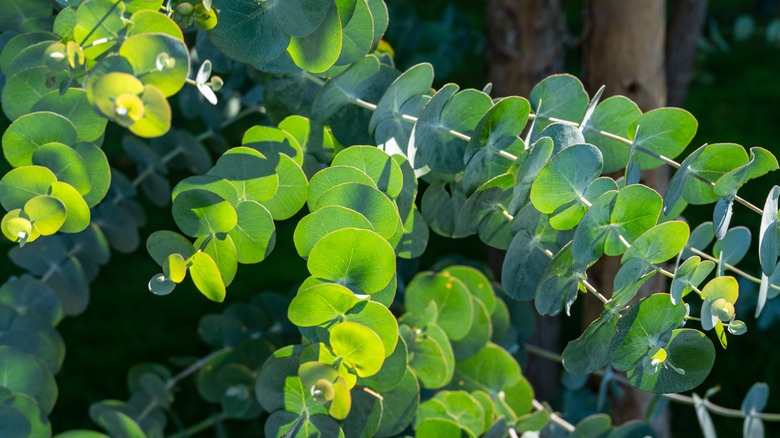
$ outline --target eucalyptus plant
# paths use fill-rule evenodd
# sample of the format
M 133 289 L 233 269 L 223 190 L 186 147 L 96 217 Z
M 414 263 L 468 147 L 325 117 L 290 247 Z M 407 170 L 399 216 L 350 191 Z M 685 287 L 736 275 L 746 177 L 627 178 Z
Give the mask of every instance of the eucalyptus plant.
M 113 251 L 135 251 L 146 214 L 137 199 L 139 188 L 154 205 L 170 210 L 178 230 L 156 230 L 146 238 L 146 248 L 161 270 L 147 282 L 150 292 L 163 296 L 189 280 L 209 300 L 223 302 L 239 265 L 261 263 L 276 246 L 276 221 L 297 220 L 292 243 L 310 273 L 290 294 L 262 293 L 248 303 L 230 303 L 221 314 L 203 316 L 197 332 L 214 351 L 177 373 L 160 364 L 138 364 L 128 371 L 129 400 L 96 402 L 88 414 L 110 437 L 186 436 L 227 420 L 263 419 L 265 436 L 529 436 L 569 432 L 576 437 L 653 435 L 647 424 L 630 423 L 614 428 L 609 418 L 599 414 L 573 425 L 537 399 L 519 364 L 528 301 L 541 316 L 568 313 L 580 294 L 592 294 L 603 303 L 603 313 L 558 357 L 570 375 L 602 374 L 642 390 L 693 403 L 706 435 L 715 436 L 707 411 L 733 413 L 695 395 L 689 399 L 678 394 L 699 387 L 713 366 L 717 349 L 705 332 L 713 331 L 722 348 L 748 326 L 735 318 L 740 284 L 730 272 L 760 284 L 756 315 L 780 289 L 777 186 L 771 189 L 762 210 L 737 195 L 744 183 L 778 169 L 777 159 L 765 149 L 726 143 L 704 145 L 677 161 L 697 133 L 697 120 L 683 109 L 663 108 L 644 113 L 628 98 L 590 96 L 572 75 L 551 75 L 524 97 L 491 98 L 490 88 L 461 90 L 455 83 L 433 90 L 434 69 L 426 62 L 399 72 L 381 39 L 389 21 L 383 0 L 206 0 L 196 3 L 157 0 L 8 0 L 0 24 L 2 109 L 11 124 L 2 136 L 3 154 L 12 168 L 0 181 L 0 203 L 6 211 L 0 230 L 14 244 L 8 257 L 29 273 L 8 279 L 0 289 L 0 433 L 3 437 L 52 436 L 49 416 L 57 400 L 56 374 L 63 362 L 66 347 L 55 326 L 66 316 L 77 316 L 88 307 L 90 284 Z M 429 271 L 405 273 L 400 264 L 425 254 L 430 232 L 453 239 L 476 235 L 488 246 L 507 251 L 500 282 L 473 266 L 443 261 Z M 220 413 L 176 432 L 168 423 L 177 384 L 194 373 L 202 401 L 219 405 Z M 734 207 L 759 213 L 760 279 L 734 267 L 747 253 L 752 233 L 745 227 L 729 227 Z M 745 419 L 745 436 L 763 436 L 763 421 L 779 417 L 763 413 L 769 388 L 757 383 L 736 413 Z M 603 256 L 621 256 L 621 267 L 611 287 L 597 289 L 588 279 L 588 269 Z M 677 169 L 664 195 L 640 183 L 640 171 L 666 165 Z M 133 180 L 112 167 L 103 150 L 120 147 L 138 168 Z M 687 205 L 714 204 L 713 221 L 691 226 L 680 217 Z M 638 289 L 653 276 L 670 277 L 667 288 L 637 300 Z M 252 116 L 256 122 L 234 144 L 225 137 L 231 123 Z M 108 120 L 129 131 L 119 142 L 106 135 Z M 76 429 L 56 436 L 64 438 L 104 437 L 103 433 Z M 203 144 L 208 141 L 221 146 L 214 158 Z M 182 172 L 191 175 L 174 182 L 168 176 Z

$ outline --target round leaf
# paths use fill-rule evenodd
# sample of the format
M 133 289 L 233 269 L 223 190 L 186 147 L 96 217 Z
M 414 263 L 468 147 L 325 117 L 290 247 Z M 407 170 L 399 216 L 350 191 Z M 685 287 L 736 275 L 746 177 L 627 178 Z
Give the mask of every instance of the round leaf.
M 32 159 L 33 152 L 40 147 L 48 143 L 57 142 L 67 145 L 75 145 L 78 140 L 78 133 L 75 126 L 67 118 L 52 112 L 37 112 L 21 116 L 10 125 L 3 135 L 2 140 L 3 149 L 6 160 L 14 167 L 19 167 L 33 164 Z
M 395 272 L 395 257 L 392 247 L 381 237 L 372 231 L 352 228 L 345 228 L 328 234 L 318 241 L 310 253 L 307 265 L 310 273 L 315 277 L 338 283 L 350 287 L 356 288 L 368 294 L 380 291 L 390 282 Z
M 335 354 L 354 367 L 358 376 L 365 377 L 376 374 L 380 369 L 385 356 L 384 348 L 381 340 L 377 334 L 361 324 L 350 322 L 345 322 L 334 326 L 330 333 L 330 344 Z

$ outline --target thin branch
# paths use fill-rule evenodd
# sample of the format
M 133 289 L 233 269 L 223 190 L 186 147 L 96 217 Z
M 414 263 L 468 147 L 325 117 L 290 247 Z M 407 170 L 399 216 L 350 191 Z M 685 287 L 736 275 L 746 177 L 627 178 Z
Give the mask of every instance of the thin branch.
M 204 366 L 212 359 L 216 356 L 228 350 L 228 348 L 221 348 L 223 349 L 216 350 L 204 357 L 200 359 L 188 367 L 172 377 L 166 382 L 166 389 L 170 390 L 175 387 L 178 383 Z
M 746 272 L 727 263 L 723 263 L 723 267 L 730 270 L 746 279 L 755 283 L 759 284 L 761 283 L 761 279 L 751 275 Z M 717 263 L 715 264 L 719 263 L 719 259 L 695 248 L 691 247 L 687 247 L 688 250 L 701 257 Z M 780 286 L 774 285 L 776 284 L 769 283 L 769 287 L 774 288 L 772 289 L 780 290 Z
M 740 410 L 723 407 L 715 404 L 705 399 L 704 404 L 709 411 L 722 416 L 734 418 L 745 418 L 744 414 Z M 546 359 L 560 363 L 562 363 L 562 356 L 556 353 L 526 343 L 525 346 L 526 351 Z M 679 394 L 660 394 L 661 396 L 673 401 L 694 406 L 694 401 L 692 397 Z M 780 422 L 780 414 L 770 413 L 755 413 L 750 415 L 766 421 L 775 422 Z M 613 375 L 611 379 L 628 386 L 632 385 L 624 376 L 618 375 Z M 591 374 L 603 377 L 604 373 L 601 369 Z
M 553 412 L 549 412 L 550 420 L 560 426 L 564 429 L 569 432 L 575 432 L 576 427 L 559 416 Z M 532 399 L 532 404 L 535 409 L 539 411 L 546 411 L 545 406 L 541 404 L 537 399 Z
M 610 301 L 602 295 L 597 289 L 585 280 L 581 280 L 580 283 L 581 284 L 593 294 L 598 297 L 601 302 L 605 304 Z

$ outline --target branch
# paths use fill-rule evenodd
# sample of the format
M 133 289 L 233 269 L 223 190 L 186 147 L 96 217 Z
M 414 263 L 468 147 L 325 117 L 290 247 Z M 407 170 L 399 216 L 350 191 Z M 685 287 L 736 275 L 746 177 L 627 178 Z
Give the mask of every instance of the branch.
M 711 412 L 725 417 L 738 418 L 746 418 L 741 410 L 727 408 L 713 403 L 706 399 L 704 399 L 704 406 Z M 549 351 L 527 343 L 523 345 L 527 351 L 543 358 L 562 364 L 562 355 Z M 679 394 L 672 393 L 670 394 L 658 394 L 663 397 L 676 402 L 689 405 L 694 406 L 694 401 L 692 397 Z M 771 422 L 780 422 L 780 414 L 768 413 L 754 413 L 750 415 L 752 417 Z M 624 377 L 616 374 L 613 379 L 618 382 L 628 386 L 632 386 L 628 380 Z M 601 369 L 591 374 L 603 377 L 604 373 Z

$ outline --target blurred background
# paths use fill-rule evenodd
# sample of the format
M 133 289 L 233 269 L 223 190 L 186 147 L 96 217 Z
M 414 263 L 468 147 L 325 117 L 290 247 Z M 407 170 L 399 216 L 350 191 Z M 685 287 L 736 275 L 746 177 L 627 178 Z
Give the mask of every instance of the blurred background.
M 287 293 L 308 275 L 304 264 L 290 244 L 296 218 L 277 224 L 277 246 L 267 260 L 257 265 L 241 265 L 224 305 L 209 302 L 192 287 L 182 287 L 169 296 L 159 297 L 148 293 L 146 281 L 159 270 L 142 246 L 133 254 L 112 253 L 112 262 L 101 270 L 91 289 L 91 303 L 85 314 L 64 320 L 58 327 L 68 347 L 65 363 L 57 378 L 60 396 L 51 418 L 55 433 L 74 428 L 95 428 L 87 416 L 90 403 L 108 398 L 127 399 L 125 378 L 130 365 L 142 362 L 159 362 L 175 368 L 191 358 L 205 355 L 211 350 L 197 337 L 198 320 L 206 313 L 220 313 L 228 302 L 246 302 L 258 292 L 272 290 Z M 494 80 L 493 98 L 511 95 L 527 96 L 534 81 L 553 73 L 567 72 L 582 78 L 591 93 L 602 84 L 589 83 L 598 69 L 618 70 L 619 56 L 634 57 L 629 63 L 659 63 L 640 48 L 624 53 L 595 46 L 587 24 L 599 20 L 599 1 L 463 0 L 387 1 L 391 19 L 385 39 L 393 49 L 397 69 L 404 70 L 420 61 L 433 63 L 436 73 L 435 88 L 452 81 L 464 88 L 481 88 Z M 666 23 L 655 24 L 633 9 L 639 2 L 624 2 L 625 25 L 638 21 L 651 32 L 641 44 L 657 44 L 664 28 L 674 29 L 675 7 L 683 3 L 704 8 L 679 24 L 694 41 L 684 60 L 676 59 L 674 71 L 643 69 L 648 78 L 671 77 L 683 70 L 687 78 L 682 89 L 677 84 L 669 103 L 689 110 L 699 121 L 698 133 L 687 153 L 705 143 L 735 142 L 746 147 L 761 146 L 778 155 L 777 131 L 780 126 L 780 18 L 777 0 L 715 0 L 694 2 L 680 0 L 660 3 Z M 780 302 L 769 301 L 759 321 L 753 318 L 756 287 L 742 282 L 737 316 L 748 324 L 748 334 L 732 338 L 727 350 L 717 349 L 716 365 L 707 381 L 695 391 L 701 395 L 712 386 L 722 388 L 711 400 L 721 405 L 738 409 L 745 393 L 756 380 L 770 384 L 770 394 L 780 394 L 780 349 L 774 347 L 774 335 L 780 327 Z M 548 361 L 534 365 L 554 377 L 547 401 L 566 414 L 572 423 L 596 410 L 598 381 L 592 381 L 575 392 L 560 384 L 561 370 Z M 442 255 L 451 252 L 487 265 L 493 257 L 478 240 L 452 241 L 431 235 L 430 249 L 418 264 L 427 269 Z M 702 436 L 692 407 L 671 403 L 670 428 L 674 436 Z M 187 397 L 199 398 L 190 382 L 185 382 L 174 406 L 187 425 L 214 412 L 201 403 L 186 403 Z M 148 221 L 141 231 L 141 243 L 156 229 L 174 229 L 169 208 L 158 208 L 140 196 Z M 558 340 L 549 348 L 558 352 L 582 331 L 580 313 L 586 311 L 579 300 L 571 317 L 560 322 Z M 667 103 L 639 76 L 636 83 L 620 83 L 645 110 Z M 531 9 L 535 3 L 545 6 L 536 12 L 535 27 L 513 28 L 523 17 L 491 17 L 489 11 L 512 11 L 512 2 Z M 104 148 L 113 166 L 132 174 L 132 165 L 118 145 L 107 140 L 123 136 L 121 128 L 110 127 Z M 763 205 L 767 191 L 779 180 L 774 173 L 749 184 L 739 193 L 756 205 Z M 758 216 L 737 205 L 732 225 L 745 225 L 754 230 L 752 254 L 757 254 Z M 527 32 L 531 37 L 519 35 L 540 48 L 538 52 L 500 46 L 510 32 Z M 742 421 L 712 416 L 721 436 L 741 436 Z M 540 75 L 532 82 L 513 85 L 495 80 L 511 78 L 510 69 L 527 66 L 527 78 Z M 683 214 L 692 224 L 712 219 L 712 207 L 688 208 Z M 7 242 L 0 250 L 0 274 L 4 278 L 19 272 L 7 259 Z M 758 259 L 749 257 L 739 265 L 751 274 L 759 271 Z M 765 412 L 780 412 L 780 397 L 771 397 Z M 254 424 L 255 429 L 235 436 L 260 436 L 263 427 Z M 768 437 L 780 433 L 774 423 L 766 423 Z

